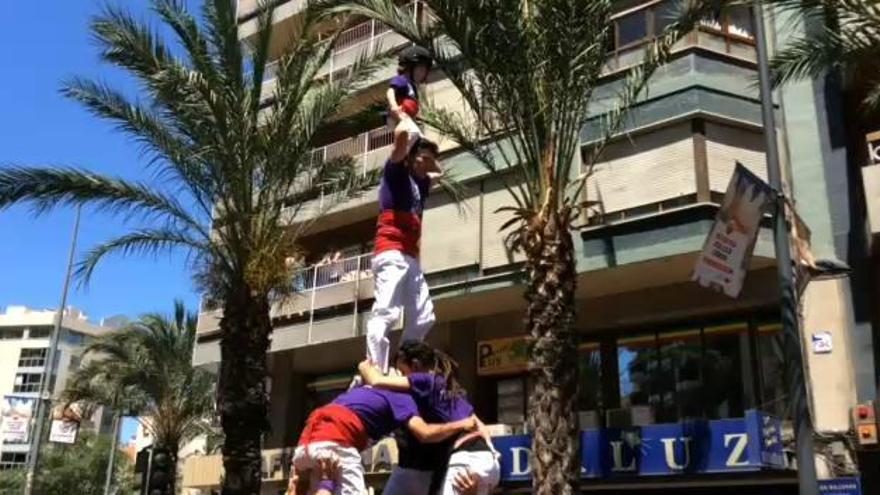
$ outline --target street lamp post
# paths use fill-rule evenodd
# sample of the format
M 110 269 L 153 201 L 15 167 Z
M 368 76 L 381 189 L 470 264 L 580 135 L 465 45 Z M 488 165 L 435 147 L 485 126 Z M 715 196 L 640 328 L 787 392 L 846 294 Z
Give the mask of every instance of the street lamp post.
M 33 491 L 34 480 L 47 408 L 50 398 L 52 379 L 55 369 L 56 354 L 61 332 L 64 312 L 66 305 L 73 264 L 75 255 L 81 214 L 81 207 L 77 207 L 68 261 L 62 291 L 60 304 L 55 316 L 54 328 L 51 335 L 46 361 L 46 368 L 41 381 L 32 439 L 27 460 L 27 468 L 24 491 L 24 495 L 32 495 Z
M 799 495 L 819 495 L 815 464 L 815 454 L 813 436 L 813 427 L 808 405 L 807 374 L 804 367 L 803 346 L 799 324 L 799 305 L 794 280 L 789 232 L 785 214 L 785 200 L 777 140 L 769 70 L 766 32 L 761 2 L 755 2 L 753 6 L 764 133 L 766 144 L 767 171 L 770 186 L 776 190 L 774 222 L 774 236 L 778 273 L 778 280 L 781 297 L 781 317 L 783 329 L 784 348 L 798 351 L 787 353 L 787 358 L 794 360 L 798 370 L 802 370 L 802 379 L 794 381 L 799 393 L 795 397 L 795 420 L 797 451 Z

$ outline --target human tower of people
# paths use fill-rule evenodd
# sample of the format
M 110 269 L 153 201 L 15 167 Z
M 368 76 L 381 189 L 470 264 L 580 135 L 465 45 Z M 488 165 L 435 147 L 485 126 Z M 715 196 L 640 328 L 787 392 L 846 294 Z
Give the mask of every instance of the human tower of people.
M 379 190 L 379 212 L 372 265 L 375 301 L 367 328 L 367 356 L 349 390 L 309 415 L 295 451 L 288 495 L 313 494 L 364 495 L 366 490 L 360 452 L 376 441 L 395 433 L 400 457 L 383 491 L 384 495 L 487 494 L 498 484 L 500 469 L 496 452 L 484 425 L 477 417 L 456 379 L 457 365 L 449 356 L 423 342 L 436 318 L 419 260 L 422 214 L 432 179 L 443 173 L 437 161 L 438 146 L 424 137 L 415 119 L 419 112 L 418 85 L 424 83 L 433 63 L 429 53 L 418 47 L 410 47 L 400 52 L 398 75 L 391 79 L 388 91 L 388 125 L 393 128 L 394 141 L 391 155 L 385 164 Z M 403 320 L 402 340 L 391 369 L 389 333 Z

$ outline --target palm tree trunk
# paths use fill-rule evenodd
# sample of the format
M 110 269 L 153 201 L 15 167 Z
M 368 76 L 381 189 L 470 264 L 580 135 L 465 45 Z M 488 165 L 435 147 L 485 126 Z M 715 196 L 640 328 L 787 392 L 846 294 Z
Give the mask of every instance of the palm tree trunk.
M 223 495 L 256 495 L 260 494 L 261 474 L 261 436 L 268 428 L 267 416 L 268 402 L 265 386 L 265 380 L 268 374 L 266 354 L 268 350 L 271 327 L 268 298 L 265 294 L 254 294 L 246 284 L 242 284 L 242 288 L 229 294 L 225 300 L 224 313 L 220 323 L 221 333 L 221 364 L 219 384 L 219 404 L 222 426 L 225 436 L 222 450 L 225 473 L 222 490 Z
M 533 494 L 538 495 L 570 495 L 576 493 L 580 470 L 576 405 L 577 393 L 577 352 L 574 325 L 575 318 L 574 297 L 576 285 L 576 274 L 573 242 L 564 213 L 551 212 L 541 221 L 532 223 L 528 230 L 525 244 L 528 281 L 526 297 L 528 303 L 526 324 L 533 340 L 530 368 L 535 390 L 529 396 L 529 427 L 533 437 Z

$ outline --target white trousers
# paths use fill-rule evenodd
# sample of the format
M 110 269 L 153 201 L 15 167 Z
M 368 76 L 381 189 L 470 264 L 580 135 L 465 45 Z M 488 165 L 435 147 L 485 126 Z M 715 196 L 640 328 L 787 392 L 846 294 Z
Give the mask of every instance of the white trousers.
M 429 493 L 432 477 L 432 472 L 395 466 L 382 492 L 382 495 L 429 495 Z
M 372 266 L 375 286 L 374 291 L 375 300 L 370 319 L 367 324 L 367 357 L 376 364 L 387 374 L 389 366 L 390 332 L 403 316 L 403 340 L 423 340 L 436 320 L 426 281 L 418 260 L 399 251 L 385 251 L 373 257 Z
M 455 488 L 454 483 L 456 476 L 460 474 L 465 475 L 476 475 L 478 484 L 477 495 L 489 495 L 500 480 L 500 466 L 496 452 L 486 450 L 477 452 L 461 451 L 456 452 L 451 455 L 445 479 L 443 484 L 442 495 L 458 495 L 459 491 Z
M 366 491 L 364 479 L 364 473 L 361 456 L 358 450 L 352 447 L 344 447 L 329 441 L 309 443 L 306 447 L 297 446 L 294 452 L 293 466 L 297 471 L 310 471 L 308 494 L 313 494 L 317 491 L 318 473 L 314 469 L 319 459 L 335 457 L 339 460 L 340 470 L 340 479 L 337 483 L 334 495 L 364 495 Z

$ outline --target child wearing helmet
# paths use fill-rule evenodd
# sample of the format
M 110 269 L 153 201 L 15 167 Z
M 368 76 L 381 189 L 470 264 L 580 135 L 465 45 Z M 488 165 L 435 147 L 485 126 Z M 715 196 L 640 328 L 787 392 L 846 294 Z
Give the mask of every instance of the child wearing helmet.
M 386 95 L 388 103 L 388 125 L 396 131 L 405 131 L 409 137 L 408 142 L 409 149 L 421 136 L 421 131 L 416 123 L 415 119 L 419 112 L 419 104 L 418 85 L 425 82 L 433 62 L 430 53 L 422 47 L 412 46 L 401 51 L 398 58 L 398 74 L 390 80 L 389 87 Z

